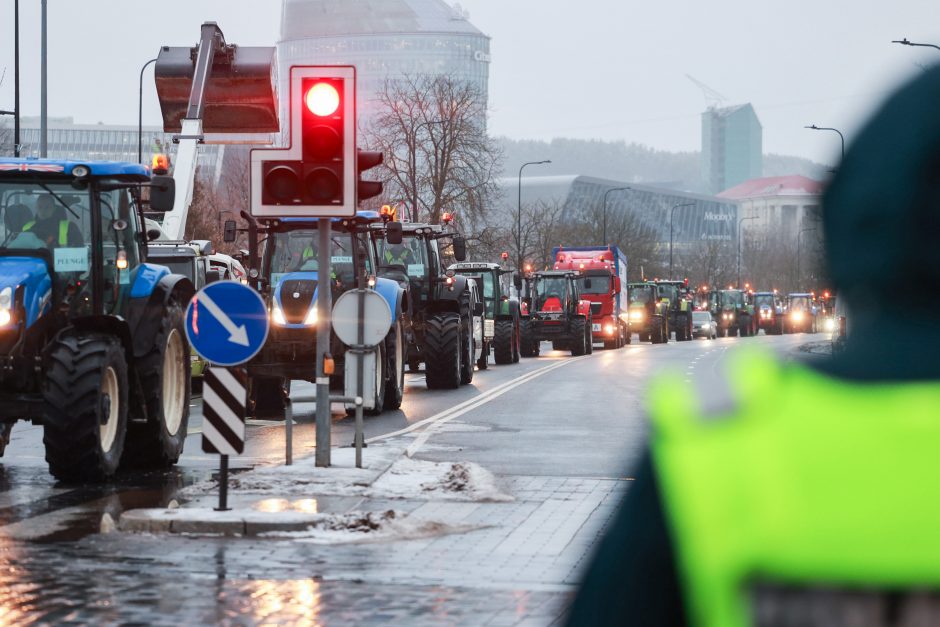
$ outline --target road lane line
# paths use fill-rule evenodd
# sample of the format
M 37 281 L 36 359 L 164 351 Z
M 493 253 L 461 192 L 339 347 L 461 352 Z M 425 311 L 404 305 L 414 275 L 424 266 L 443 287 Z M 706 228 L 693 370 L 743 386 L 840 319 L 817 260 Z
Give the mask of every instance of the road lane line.
M 425 426 L 429 427 L 408 447 L 406 453 L 409 457 L 421 447 L 439 426 L 449 421 L 483 405 L 505 393 L 553 370 L 578 361 L 589 358 L 589 355 L 580 357 L 568 358 L 546 366 L 520 376 L 448 409 L 400 430 L 368 439 L 366 443 L 370 443 L 406 434 Z

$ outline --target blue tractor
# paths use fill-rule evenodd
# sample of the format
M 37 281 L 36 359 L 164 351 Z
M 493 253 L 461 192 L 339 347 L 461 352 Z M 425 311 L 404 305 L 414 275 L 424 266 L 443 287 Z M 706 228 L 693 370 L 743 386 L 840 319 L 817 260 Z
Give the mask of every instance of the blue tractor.
M 152 176 L 148 168 L 132 163 L 2 158 L 0 162 L 0 424 L 3 449 L 15 421 L 26 420 L 42 425 L 46 460 L 53 476 L 67 482 L 107 480 L 121 467 L 168 467 L 178 461 L 186 438 L 190 396 L 189 347 L 183 324 L 183 309 L 195 291 L 190 280 L 149 262 L 143 206 L 149 204 L 148 212 L 165 212 L 173 206 L 174 188 L 170 177 Z
M 243 211 L 242 215 L 249 223 L 249 278 L 260 291 L 269 306 L 270 330 L 266 343 L 257 357 L 249 363 L 251 412 L 255 417 L 283 417 L 291 380 L 316 381 L 317 314 L 316 307 L 318 289 L 321 284 L 318 268 L 319 231 L 317 219 L 287 218 L 257 220 Z M 376 349 L 374 378 L 375 400 L 365 406 L 366 414 L 376 415 L 385 410 L 398 409 L 402 403 L 404 388 L 404 357 L 406 346 L 403 336 L 407 321 L 408 301 L 407 292 L 394 281 L 376 277 L 376 250 L 369 226 L 383 223 L 375 211 L 359 211 L 354 218 L 333 218 L 331 224 L 330 275 L 327 282 L 334 302 L 345 291 L 362 288 L 374 289 L 384 298 L 392 313 L 392 321 L 385 339 Z M 335 370 L 330 379 L 331 390 L 341 396 L 346 390 L 346 347 L 333 332 L 328 352 L 334 360 Z M 235 223 L 229 220 L 225 229 L 225 240 L 235 240 Z M 265 235 L 261 259 L 256 258 L 259 235 Z

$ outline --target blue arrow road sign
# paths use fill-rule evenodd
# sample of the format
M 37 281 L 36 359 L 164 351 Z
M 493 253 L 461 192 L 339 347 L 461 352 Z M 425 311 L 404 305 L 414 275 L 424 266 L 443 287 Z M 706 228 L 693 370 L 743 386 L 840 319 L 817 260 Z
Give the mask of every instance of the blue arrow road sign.
M 254 289 L 234 281 L 220 281 L 208 285 L 199 290 L 189 304 L 186 314 L 186 330 L 190 343 L 197 353 L 213 365 L 224 366 L 236 366 L 248 361 L 258 353 L 266 341 L 269 325 L 266 307 L 260 295 Z

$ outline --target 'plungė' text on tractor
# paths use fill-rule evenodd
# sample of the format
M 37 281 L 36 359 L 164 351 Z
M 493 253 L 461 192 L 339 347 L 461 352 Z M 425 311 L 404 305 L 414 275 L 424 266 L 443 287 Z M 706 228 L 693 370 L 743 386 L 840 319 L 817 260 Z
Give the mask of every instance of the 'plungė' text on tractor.
M 190 280 L 160 265 L 147 263 L 148 244 L 143 225 L 143 189 L 149 187 L 149 213 L 165 212 L 173 206 L 174 186 L 170 177 L 152 176 L 144 165 L 114 162 L 0 159 L 0 415 L 4 447 L 14 422 L 25 419 L 42 425 L 46 460 L 53 475 L 63 481 L 103 480 L 111 477 L 120 466 L 165 468 L 179 459 L 187 433 L 190 392 L 190 350 L 183 324 L 183 309 L 195 291 Z

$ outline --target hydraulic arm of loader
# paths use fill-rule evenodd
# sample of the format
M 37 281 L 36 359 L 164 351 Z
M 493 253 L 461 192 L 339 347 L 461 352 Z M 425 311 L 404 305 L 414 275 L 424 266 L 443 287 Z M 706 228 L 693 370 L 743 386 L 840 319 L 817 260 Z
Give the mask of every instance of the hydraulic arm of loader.
M 163 229 L 169 239 L 185 240 L 184 231 L 192 198 L 197 164 L 197 146 L 206 140 L 204 133 L 231 135 L 230 143 L 258 143 L 237 138 L 237 134 L 277 133 L 279 129 L 273 47 L 241 47 L 226 44 L 222 32 L 214 21 L 202 24 L 199 44 L 195 47 L 161 47 L 155 68 L 155 80 L 166 132 L 179 132 L 173 139 L 178 146 L 173 175 L 177 187 L 174 208 L 164 216 Z

